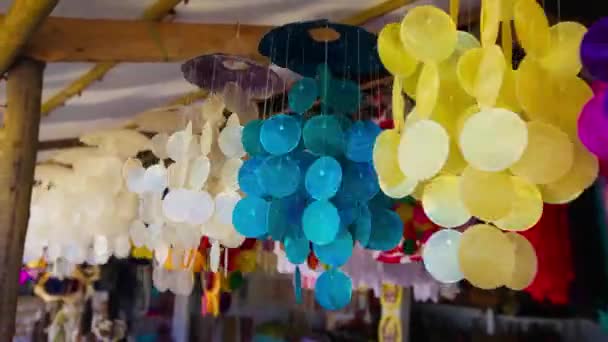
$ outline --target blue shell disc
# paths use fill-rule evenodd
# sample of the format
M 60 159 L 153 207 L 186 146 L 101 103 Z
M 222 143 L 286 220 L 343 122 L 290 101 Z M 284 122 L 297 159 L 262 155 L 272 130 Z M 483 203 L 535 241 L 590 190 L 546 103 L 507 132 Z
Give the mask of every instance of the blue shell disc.
M 322 102 L 333 110 L 335 113 L 346 114 L 357 112 L 361 101 L 361 95 L 359 87 L 355 82 L 349 80 L 339 79 L 331 79 L 331 80 L 327 89 L 326 96 L 321 98 Z
M 251 196 L 263 197 L 267 194 L 263 186 L 259 180 L 258 173 L 266 158 L 258 156 L 245 160 L 238 173 L 238 184 L 242 191 Z
M 297 164 L 287 156 L 271 156 L 266 159 L 257 172 L 258 180 L 269 195 L 276 198 L 282 198 L 291 195 L 297 190 L 301 180 L 301 175 L 300 170 Z
M 396 201 L 393 199 L 389 197 L 381 191 L 377 191 L 379 192 L 368 202 L 368 206 L 372 212 L 374 210 L 377 208 L 380 209 L 392 209 Z
M 339 270 L 335 269 L 331 269 L 322 273 L 317 280 L 315 286 L 315 297 L 320 305 L 326 309 L 331 310 L 337 310 L 341 309 L 350 303 L 352 292 L 352 280 L 345 274 Z
M 386 209 L 376 209 L 371 212 L 371 223 L 372 229 L 367 248 L 374 250 L 384 251 L 389 250 L 397 246 L 401 240 L 403 235 L 403 222 L 397 213 L 392 210 Z
M 343 131 L 343 132 L 347 132 L 351 127 L 353 123 L 352 119 L 347 115 L 341 114 L 334 114 L 334 115 L 338 120 Z M 348 133 L 345 133 L 345 142 L 347 138 L 346 134 Z
M 306 196 L 299 192 L 297 192 L 292 195 L 282 198 L 272 200 L 270 206 L 268 226 L 269 235 L 276 241 L 282 241 L 289 231 L 297 231 L 301 225 L 303 212 L 307 204 Z M 293 233 L 291 236 L 294 237 Z
M 345 154 L 348 159 L 355 162 L 371 162 L 373 150 L 376 138 L 381 131 L 378 125 L 371 121 L 359 121 L 354 123 L 346 133 L 346 143 Z
M 379 191 L 379 187 L 377 175 L 371 163 L 361 163 L 347 162 L 343 164 L 342 186 L 357 202 L 366 202 L 373 198 Z
M 341 207 L 337 206 L 339 213 L 341 221 L 341 225 L 344 226 L 349 226 L 355 222 L 360 215 L 360 208 L 358 204 L 354 204 L 353 206 Z
M 264 200 L 258 197 L 248 196 L 249 197 L 242 198 L 236 205 L 233 211 L 232 222 L 237 232 L 246 237 L 254 238 L 262 236 L 266 234 L 268 230 L 268 219 L 270 204 Z
M 304 237 L 298 238 L 292 238 L 288 236 L 284 241 L 285 252 L 288 260 L 293 264 L 300 264 L 306 261 L 310 251 L 310 244 L 308 240 Z
M 260 140 L 261 129 L 263 124 L 263 120 L 253 120 L 247 123 L 243 129 L 241 138 L 243 146 L 246 152 L 251 156 L 263 155 L 267 152 L 264 149 Z
M 338 235 L 334 241 L 326 245 L 321 246 L 319 245 L 313 244 L 313 251 L 320 261 L 329 266 L 338 267 L 344 265 L 352 255 L 354 243 L 351 234 L 347 231 L 343 231 Z
M 314 201 L 308 205 L 304 211 L 302 219 L 302 228 L 307 239 L 316 244 L 321 245 L 325 245 L 334 241 L 340 229 L 340 219 L 337 208 L 329 201 Z
M 264 121 L 261 129 L 260 140 L 262 145 L 265 150 L 274 155 L 283 155 L 295 149 L 299 144 L 301 137 L 301 127 L 297 119 L 291 116 L 283 114 L 278 114 Z
M 342 172 L 340 164 L 334 158 L 325 156 L 318 159 L 308 168 L 305 177 L 305 188 L 312 198 L 319 200 L 329 199 L 335 195 L 339 188 L 342 180 Z
M 294 276 L 294 294 L 297 305 L 302 303 L 302 293 L 301 278 L 301 274 L 299 266 L 296 266 L 296 268 Z
M 290 90 L 288 95 L 289 105 L 290 109 L 294 112 L 299 113 L 304 113 L 311 108 L 318 97 L 319 96 L 316 82 L 314 79 L 305 77 L 301 79 L 294 84 Z
M 358 241 L 364 247 L 368 245 L 371 236 L 372 228 L 372 224 L 371 213 L 366 205 L 360 205 L 359 210 L 359 215 L 352 225 L 350 227 L 352 235 L 354 240 Z
M 345 143 L 344 133 L 342 130 L 339 120 L 333 116 L 327 115 L 319 115 L 307 121 L 303 130 L 303 136 L 305 147 L 312 153 L 319 155 L 327 155 L 335 157 L 342 155 L 344 151 Z

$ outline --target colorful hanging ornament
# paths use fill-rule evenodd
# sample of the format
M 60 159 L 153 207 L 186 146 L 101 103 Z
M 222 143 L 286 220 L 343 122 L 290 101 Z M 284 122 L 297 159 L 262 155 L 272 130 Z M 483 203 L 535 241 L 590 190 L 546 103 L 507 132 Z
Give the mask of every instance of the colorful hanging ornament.
M 327 63 L 331 72 L 336 75 L 345 76 L 344 74 L 365 76 L 373 74 L 380 76 L 385 73 L 376 50 L 376 36 L 361 27 L 334 23 L 323 20 L 310 21 L 293 23 L 281 26 L 272 30 L 263 37 L 259 44 L 258 50 L 263 55 L 271 59 L 271 62 L 306 77 L 315 77 L 318 64 Z
M 432 275 L 445 282 L 457 281 L 458 267 L 468 281 L 481 288 L 494 288 L 504 284 L 517 290 L 528 285 L 536 273 L 536 256 L 527 239 L 498 230 L 523 231 L 535 225 L 541 217 L 543 203 L 564 203 L 573 200 L 592 184 L 598 173 L 598 160 L 582 145 L 599 154 L 604 141 L 596 132 L 601 123 L 600 115 L 590 115 L 603 107 L 603 101 L 595 100 L 582 107 L 592 96 L 589 86 L 577 76 L 581 68 L 579 49 L 586 29 L 578 23 L 559 23 L 551 27 L 541 7 L 533 0 L 517 0 L 512 5 L 489 1 L 482 2 L 481 16 L 483 20 L 480 43 L 464 32 L 459 32 L 449 15 L 434 6 L 418 6 L 408 12 L 401 23 L 386 25 L 378 41 L 381 60 L 394 76 L 393 93 L 393 116 L 395 127 L 381 133 L 374 148 L 374 161 L 382 191 L 388 195 L 397 198 L 413 195 L 421 198 L 424 211 L 435 224 L 448 228 L 459 227 L 474 217 L 492 224 L 475 226 L 464 231 L 460 239 L 457 231 L 434 233 L 425 262 Z M 515 23 L 516 35 L 527 55 L 515 72 L 511 64 L 511 20 Z M 404 117 L 403 92 L 416 100 L 416 106 Z M 585 38 L 591 46 L 603 38 L 590 31 Z M 433 248 L 434 243 L 452 246 L 460 240 L 458 249 Z M 495 44 L 501 24 L 503 48 Z M 458 260 L 437 251 L 459 255 Z M 446 262 L 435 262 L 445 257 Z
M 191 273 L 201 268 L 197 249 L 202 235 L 212 240 L 208 259 L 212 269 L 217 270 L 220 264 L 220 244 L 228 248 L 237 248 L 246 239 L 234 230 L 231 215 L 236 204 L 241 198 L 237 179 L 239 169 L 243 163 L 241 159 L 245 154 L 241 139 L 243 129 L 236 114 L 232 114 L 227 121 L 223 115 L 224 106 L 220 96 L 212 94 L 199 109 L 202 113 L 201 134 L 193 134 L 192 122 L 184 129 L 169 135 L 161 133 L 152 138 L 152 151 L 157 159 L 145 166 L 138 159 L 130 159 L 124 164 L 123 172 L 128 188 L 140 197 L 140 216 L 130 224 L 130 237 L 135 247 L 152 249 L 158 266 L 158 287 L 171 289 L 184 293 L 191 291 Z M 163 276 L 171 281 L 173 272 L 177 283 L 163 283 Z
M 238 232 L 252 238 L 269 237 L 283 244 L 287 259 L 293 264 L 303 264 L 312 251 L 319 261 L 331 268 L 322 275 L 323 282 L 317 284 L 317 301 L 327 309 L 339 309 L 350 301 L 350 292 L 337 294 L 327 292 L 336 287 L 351 288 L 350 280 L 337 269 L 345 264 L 352 255 L 355 241 L 369 249 L 386 250 L 398 245 L 402 237 L 403 223 L 398 215 L 387 207 L 375 205 L 373 199 L 379 191 L 376 173 L 372 165 L 372 147 L 380 129 L 371 121 L 352 121 L 350 114 L 356 112 L 361 98 L 358 86 L 350 81 L 336 79 L 322 64 L 317 70 L 317 79 L 305 78 L 296 83 L 290 91 L 290 104 L 299 114 L 277 114 L 266 120 L 251 122 L 243 129 L 249 133 L 243 136 L 243 144 L 251 154 L 239 171 L 239 186 L 248 195 L 237 203 L 233 213 L 233 222 Z M 318 101 L 326 111 L 313 117 L 302 116 Z
M 246 123 L 257 118 L 259 113 L 255 100 L 268 98 L 284 89 L 283 80 L 268 66 L 244 57 L 217 53 L 199 56 L 189 60 L 182 64 L 181 69 L 185 79 L 189 82 L 213 94 L 222 95 L 227 109 L 234 113 L 238 113 L 242 121 Z
M 33 188 L 29 223 L 24 249 L 24 259 L 25 263 L 43 258 L 49 263 L 65 262 L 74 265 L 86 262 L 93 265 L 105 264 L 111 255 L 123 258 L 129 256 L 130 248 L 128 229 L 130 222 L 137 215 L 137 197 L 127 191 L 120 172 L 122 164 L 126 158 L 135 156 L 139 152 L 149 148 L 150 140 L 136 131 L 126 130 L 111 130 L 96 132 L 82 136 L 81 140 L 87 147 L 64 150 L 52 156 L 50 162 L 37 165 L 35 171 L 35 183 Z

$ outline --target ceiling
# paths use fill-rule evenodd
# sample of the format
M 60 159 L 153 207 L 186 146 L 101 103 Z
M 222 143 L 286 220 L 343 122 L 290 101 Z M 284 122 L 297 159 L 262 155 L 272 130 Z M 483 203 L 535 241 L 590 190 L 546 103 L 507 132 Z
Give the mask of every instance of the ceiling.
M 57 109 L 42 120 L 40 135 L 42 141 L 74 137 L 90 130 L 120 126 L 130 117 L 140 112 L 164 105 L 194 88 L 183 79 L 178 63 L 123 63 L 114 68 L 99 82 L 94 83 L 79 96 L 68 101 L 67 105 Z M 182 3 L 176 7 L 175 21 L 186 22 L 279 25 L 295 21 L 325 18 L 336 21 L 377 4 L 382 0 L 228 0 L 217 1 L 205 0 L 189 0 L 187 4 Z M 67 17 L 127 19 L 137 18 L 154 0 L 61 0 L 51 15 Z M 53 63 L 46 66 L 44 77 L 43 99 L 46 99 L 64 87 L 93 65 L 85 63 Z M 365 27 L 370 30 L 377 31 L 386 23 L 401 20 L 405 8 L 367 23 Z M 434 3 L 446 8 L 448 0 L 417 0 L 414 5 Z M 477 8 L 478 0 L 461 0 L 462 11 L 468 8 Z M 5 12 L 10 5 L 11 0 L 0 0 L 0 12 Z M 0 103 L 5 103 L 5 81 L 0 86 Z

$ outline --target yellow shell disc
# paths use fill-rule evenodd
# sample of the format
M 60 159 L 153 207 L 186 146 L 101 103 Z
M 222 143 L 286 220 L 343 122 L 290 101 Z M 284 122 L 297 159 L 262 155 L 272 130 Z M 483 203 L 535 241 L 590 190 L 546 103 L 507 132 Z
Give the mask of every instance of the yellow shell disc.
M 438 101 L 433 113 L 429 118 L 443 126 L 448 133 L 450 137 L 456 136 L 456 131 L 458 119 L 463 109 L 459 110 L 460 106 L 455 103 L 447 103 L 447 99 L 443 98 Z
M 402 82 L 399 76 L 395 76 L 393 81 L 392 96 L 392 115 L 395 127 L 399 131 L 401 130 L 404 124 L 405 104 L 405 100 L 403 96 L 402 89 Z
M 450 141 L 449 153 L 448 158 L 441 172 L 442 173 L 454 175 L 461 175 L 467 164 L 457 144 L 455 141 Z
M 440 84 L 439 72 L 436 64 L 432 63 L 424 63 L 418 82 L 416 90 L 416 111 L 425 117 L 429 117 L 432 113 L 437 101 Z
M 475 76 L 474 92 L 474 96 L 477 100 L 480 106 L 490 107 L 494 106 L 498 97 L 503 81 L 506 65 L 505 58 L 500 47 L 497 45 L 489 45 L 483 48 L 482 57 Z
M 513 290 L 523 290 L 531 284 L 537 274 L 538 266 L 537 256 L 533 246 L 524 236 L 516 233 L 507 233 L 505 234 L 511 243 L 514 251 L 514 263 L 511 275 L 506 281 L 505 286 Z
M 461 133 L 465 123 L 470 117 L 480 112 L 480 109 L 478 105 L 474 104 L 462 111 L 462 112 L 459 116 L 456 123 L 456 130 L 455 132 L 457 137 L 459 137 Z
M 574 140 L 578 140 L 578 119 L 584 106 L 593 96 L 593 92 L 590 86 L 582 79 L 576 76 L 568 76 L 560 78 L 559 82 L 555 82 L 553 90 L 555 94 L 553 103 L 548 109 L 556 114 L 557 120 L 557 125 Z
M 482 289 L 494 289 L 501 286 L 511 279 L 515 263 L 514 248 L 509 238 L 498 229 L 492 226 L 484 224 L 479 224 L 470 227 L 463 233 L 460 244 L 458 254 L 460 266 L 465 277 L 472 285 Z
M 458 62 L 457 67 L 457 76 L 461 86 L 469 95 L 474 96 L 475 94 L 475 86 L 478 68 L 481 62 L 483 55 L 483 48 L 474 48 L 470 49 L 463 53 Z
M 424 190 L 429 181 L 424 181 L 426 182 L 419 182 L 418 184 L 412 193 L 411 196 L 418 201 L 422 201 Z
M 501 229 L 512 231 L 523 231 L 532 227 L 540 220 L 543 210 L 543 200 L 540 192 L 537 186 L 527 181 L 520 177 L 512 176 L 511 178 L 514 189 L 514 198 L 512 203 L 512 207 L 508 215 L 492 222 Z
M 578 140 L 574 145 L 574 160 L 571 168 L 565 175 L 555 182 L 540 186 L 543 199 L 546 203 L 555 204 L 561 204 L 569 202 L 575 199 L 586 189 L 591 186 L 598 176 L 599 168 L 599 163 L 597 157 L 588 151 Z
M 396 23 L 391 23 L 384 27 L 379 34 L 378 39 L 378 53 L 382 63 L 389 72 L 395 76 L 407 77 L 411 75 L 415 72 L 418 62 L 414 57 L 405 51 L 401 42 L 400 33 L 400 24 Z
M 449 136 L 445 129 L 439 124 L 434 121 L 422 119 L 406 127 L 401 139 L 398 150 L 398 159 L 401 170 L 407 176 L 419 181 L 429 179 L 436 175 L 443 167 L 448 157 L 449 149 Z
M 583 37 L 587 30 L 585 26 L 576 22 L 560 22 L 550 28 L 551 43 L 549 52 L 541 59 L 541 63 L 544 68 L 559 76 L 576 76 L 580 71 L 582 67 L 580 56 L 580 47 Z
M 401 79 L 402 87 L 403 92 L 409 96 L 411 98 L 415 100 L 416 98 L 416 93 L 418 81 L 421 73 L 422 68 L 422 64 L 418 64 L 413 74 L 408 77 L 404 78 Z
M 426 5 L 415 7 L 408 12 L 401 23 L 401 40 L 406 51 L 416 59 L 425 62 L 433 62 L 437 63 L 449 57 L 453 52 L 455 48 L 457 40 L 457 31 L 456 26 L 448 14 L 434 6 Z
M 466 51 L 473 48 L 477 48 L 481 47 L 480 41 L 472 34 L 466 31 L 457 31 L 457 42 L 456 46 L 455 51 L 459 56 Z
M 473 167 L 469 166 L 463 171 L 460 187 L 460 195 L 464 204 L 470 213 L 482 220 L 487 221 L 495 221 L 508 215 L 511 210 L 515 193 L 514 187 L 511 180 L 511 176 L 505 172 L 487 172 L 478 170 Z
M 502 21 L 509 21 L 513 19 L 514 5 L 515 7 L 516 0 L 499 0 L 501 6 L 500 9 L 500 16 Z
M 501 3 L 496 0 L 482 0 L 481 23 L 481 38 L 482 46 L 489 46 L 495 44 L 497 38 L 501 16 Z
M 464 123 L 459 138 L 459 145 L 466 161 L 474 167 L 483 171 L 500 171 L 509 167 L 520 158 L 528 142 L 528 135 L 526 123 L 516 113 L 500 108 L 489 108 L 481 111 L 471 116 Z
M 548 20 L 541 6 L 534 0 L 518 0 L 514 8 L 514 22 L 517 36 L 527 55 L 537 59 L 541 58 L 546 55 L 549 50 L 551 38 Z
M 381 178 L 379 181 L 380 188 L 384 194 L 385 194 L 389 197 L 396 199 L 400 199 L 405 197 L 411 194 L 415 190 L 418 183 L 417 181 L 407 177 L 400 183 L 394 186 L 388 186 Z
M 431 221 L 440 226 L 449 228 L 461 226 L 467 222 L 471 216 L 460 197 L 460 177 L 449 175 L 443 175 L 437 177 L 428 183 L 424 188 L 422 199 L 422 203 L 424 211 Z
M 531 120 L 536 120 L 554 124 L 557 120 L 556 115 L 550 109 L 556 99 L 553 95 L 553 90 L 555 81 L 548 72 L 539 65 L 533 58 L 526 56 L 520 64 L 515 76 L 516 90 L 516 96 L 527 117 Z
M 516 94 L 515 71 L 511 69 L 506 69 L 505 71 L 502 85 L 497 102 L 497 107 L 504 108 L 514 112 L 519 113 L 522 111 L 521 105 L 520 105 Z
M 405 180 L 405 176 L 399 167 L 398 159 L 398 149 L 401 138 L 399 133 L 394 129 L 392 130 L 383 130 L 378 136 L 375 143 L 373 151 L 373 160 L 374 166 L 379 178 L 383 182 L 389 187 L 393 187 L 399 184 Z
M 574 147 L 568 135 L 555 126 L 545 123 L 537 121 L 532 121 L 527 123 L 528 129 L 528 144 L 521 157 L 510 169 L 512 173 L 526 179 L 535 184 L 548 184 L 556 181 L 566 174 L 573 165 L 574 153 Z

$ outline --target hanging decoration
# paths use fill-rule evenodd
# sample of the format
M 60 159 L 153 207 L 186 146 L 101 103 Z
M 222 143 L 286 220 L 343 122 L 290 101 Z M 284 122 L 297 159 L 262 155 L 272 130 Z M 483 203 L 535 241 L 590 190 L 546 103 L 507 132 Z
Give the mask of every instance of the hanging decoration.
M 578 133 L 581 140 L 585 146 L 603 162 L 608 159 L 608 142 L 603 133 L 608 126 L 608 120 L 606 120 L 608 109 L 608 96 L 606 96 L 606 82 L 608 82 L 608 72 L 605 71 L 608 64 L 608 59 L 605 55 L 606 49 L 606 38 L 605 36 L 608 31 L 608 18 L 603 18 L 591 26 L 589 30 L 584 36 L 581 46 L 581 53 L 582 63 L 595 80 L 594 95 L 586 104 L 581 115 L 578 120 Z M 582 177 L 583 174 L 592 170 L 580 170 L 578 177 Z
M 179 285 L 164 284 L 161 288 L 177 289 L 177 293 L 190 293 L 192 284 L 192 271 L 197 262 L 197 250 L 202 235 L 212 240 L 209 258 L 212 271 L 218 271 L 220 254 L 220 244 L 228 248 L 240 247 L 245 238 L 236 232 L 232 224 L 232 210 L 240 197 L 237 176 L 245 152 L 241 143 L 242 128 L 237 115 L 233 113 L 227 121 L 223 114 L 224 106 L 221 96 L 213 95 L 207 99 L 201 107 L 202 123 L 201 134 L 193 134 L 191 123 L 184 129 L 169 136 L 163 132 L 151 138 L 153 159 L 144 163 L 137 159 L 128 159 L 122 168 L 128 189 L 140 197 L 140 214 L 131 224 L 129 233 L 135 247 L 146 247 L 153 251 L 157 262 L 172 270 L 175 276 L 166 278 L 176 282 L 184 281 Z M 160 271 L 155 269 L 159 275 L 155 280 L 156 286 L 161 284 Z M 183 275 L 183 279 L 176 276 Z
M 591 89 L 578 75 L 581 65 L 578 51 L 587 28 L 575 22 L 558 23 L 550 27 L 544 12 L 535 0 L 520 0 L 512 2 L 483 1 L 481 10 L 482 26 L 480 41 L 468 33 L 460 31 L 451 16 L 434 6 L 420 6 L 410 9 L 400 24 L 389 24 L 379 33 L 378 50 L 385 67 L 393 74 L 393 117 L 395 128 L 383 131 L 377 138 L 373 155 L 381 189 L 386 195 L 397 198 L 413 195 L 420 198 L 426 215 L 438 226 L 457 229 L 474 218 L 489 223 L 472 226 L 462 233 L 456 230 L 440 231 L 431 236 L 423 253 L 425 264 L 430 273 L 442 282 L 455 282 L 464 277 L 475 286 L 488 289 L 504 285 L 517 289 L 525 288 L 533 279 L 536 272 L 536 254 L 528 241 L 516 234 L 501 231 L 526 231 L 540 220 L 544 203 L 565 203 L 575 199 L 594 182 L 598 173 L 598 160 L 579 140 L 577 132 L 581 132 L 585 112 L 579 117 L 584 104 L 592 97 Z M 512 65 L 512 21 L 526 55 L 516 71 Z M 404 93 L 415 100 L 415 107 L 405 116 Z M 499 28 L 502 33 L 502 47 L 496 44 Z M 588 41 L 595 40 L 590 31 Z
M 315 280 L 315 298 L 325 308 L 332 310 L 340 309 L 351 301 L 352 280 L 338 269 L 347 262 L 352 254 L 355 242 L 373 250 L 387 250 L 396 246 L 402 238 L 403 222 L 391 208 L 392 204 L 376 199 L 379 192 L 376 173 L 372 165 L 372 148 L 376 137 L 381 131 L 373 121 L 352 121 L 353 113 L 358 113 L 361 97 L 359 86 L 350 80 L 333 77 L 337 70 L 345 70 L 346 58 L 353 58 L 346 51 L 345 43 L 331 42 L 332 56 L 293 58 L 282 64 L 280 56 L 277 63 L 305 75 L 290 88 L 288 99 L 291 113 L 281 113 L 264 120 L 250 121 L 243 130 L 243 146 L 249 157 L 240 169 L 238 179 L 241 189 L 248 195 L 237 203 L 233 213 L 233 223 L 239 233 L 252 238 L 270 238 L 283 244 L 288 261 L 294 264 L 303 264 L 313 253 L 328 269 Z M 320 21 L 308 23 L 289 24 L 271 31 L 260 43 L 260 51 L 274 59 L 280 51 L 292 48 L 289 44 L 290 39 L 303 44 L 315 44 L 310 29 L 331 27 L 341 34 L 339 39 L 352 39 L 347 30 L 361 30 Z M 343 59 L 341 65 L 330 64 L 338 48 Z M 296 270 L 295 293 L 300 293 L 301 274 Z M 320 105 L 321 115 L 309 114 L 316 104 Z M 370 59 L 367 55 L 364 62 L 367 69 L 370 65 Z M 350 72 L 363 74 L 362 68 Z M 298 51 L 315 51 L 299 47 Z M 371 34 L 364 33 L 363 42 Z M 361 50 L 352 48 L 358 54 Z
M 326 20 L 309 21 L 292 23 L 275 28 L 265 35 L 259 43 L 259 52 L 270 59 L 272 63 L 288 69 L 305 77 L 315 77 L 317 65 L 326 63 L 333 74 L 343 77 L 349 75 L 363 77 L 373 75 L 377 77 L 382 76 L 386 73 L 378 57 L 376 46 L 376 36 L 361 27 L 330 22 Z
M 129 256 L 130 246 L 128 230 L 130 222 L 137 215 L 137 197 L 126 189 L 120 173 L 121 166 L 125 159 L 149 148 L 149 139 L 137 132 L 130 130 L 112 130 L 96 132 L 82 136 L 79 140 L 88 146 L 61 151 L 50 157 L 50 161 L 36 166 L 28 227 L 23 258 L 25 263 L 43 259 L 52 266 L 53 270 L 60 273 L 71 273 L 72 266 L 86 262 L 91 265 L 104 264 L 112 255 L 122 258 Z
M 247 123 L 251 120 L 257 119 L 259 114 L 256 100 L 266 99 L 277 93 L 284 91 L 285 87 L 283 80 L 268 66 L 247 58 L 239 56 L 222 54 L 202 55 L 189 60 L 182 64 L 181 69 L 185 79 L 189 82 L 213 94 L 222 95 L 227 109 L 233 113 L 237 113 L 243 123 Z

